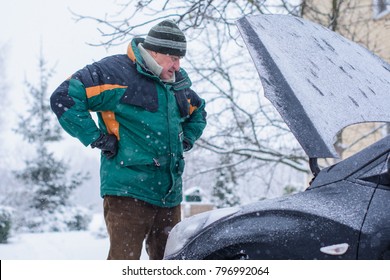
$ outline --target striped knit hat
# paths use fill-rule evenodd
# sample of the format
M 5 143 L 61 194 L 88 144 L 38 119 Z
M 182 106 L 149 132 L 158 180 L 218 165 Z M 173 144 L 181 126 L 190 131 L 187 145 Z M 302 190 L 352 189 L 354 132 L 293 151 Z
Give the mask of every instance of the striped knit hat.
M 170 20 L 165 20 L 151 28 L 142 46 L 146 49 L 160 53 L 165 54 L 173 55 L 182 57 L 185 56 L 186 50 L 186 39 L 184 34 L 174 22 Z

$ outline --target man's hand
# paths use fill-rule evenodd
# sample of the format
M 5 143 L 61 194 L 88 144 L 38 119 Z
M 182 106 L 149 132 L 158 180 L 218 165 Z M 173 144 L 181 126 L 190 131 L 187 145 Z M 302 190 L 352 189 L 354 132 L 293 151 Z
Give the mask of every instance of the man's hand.
M 193 146 L 191 144 L 189 140 L 185 138 L 183 141 L 183 148 L 184 152 L 186 152 L 192 149 Z
M 118 149 L 118 141 L 115 135 L 111 134 L 104 134 L 102 133 L 98 139 L 91 144 L 92 149 L 93 148 L 97 148 L 101 150 L 103 155 L 107 158 L 110 159 L 116 156 Z

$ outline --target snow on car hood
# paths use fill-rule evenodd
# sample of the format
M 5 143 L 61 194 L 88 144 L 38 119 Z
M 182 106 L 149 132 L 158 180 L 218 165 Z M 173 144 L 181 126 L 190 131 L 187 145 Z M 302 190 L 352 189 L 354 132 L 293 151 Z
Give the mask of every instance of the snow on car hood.
M 390 122 L 390 109 L 390 65 L 361 46 L 322 26 L 300 18 L 286 15 L 260 15 L 244 17 L 236 23 L 251 55 L 261 79 L 266 96 L 277 109 L 309 157 L 315 158 L 338 157 L 333 145 L 336 134 L 345 127 L 352 124 L 364 122 L 379 121 Z

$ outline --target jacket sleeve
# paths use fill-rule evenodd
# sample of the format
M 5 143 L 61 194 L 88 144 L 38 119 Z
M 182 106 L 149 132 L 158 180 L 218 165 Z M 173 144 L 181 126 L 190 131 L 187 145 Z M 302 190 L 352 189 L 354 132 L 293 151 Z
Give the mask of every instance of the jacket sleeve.
M 119 96 L 117 92 L 123 93 L 127 87 L 122 81 L 115 80 L 114 77 L 121 76 L 117 72 L 128 68 L 130 59 L 124 59 L 125 55 L 117 55 L 102 59 L 102 60 L 86 66 L 72 75 L 71 78 L 62 83 L 53 93 L 51 97 L 51 107 L 63 128 L 72 136 L 77 138 L 86 146 L 92 143 L 99 138 L 101 132 L 91 115 L 89 111 L 98 112 L 107 112 L 115 110 Z
M 207 114 L 205 110 L 205 100 L 201 99 L 194 91 L 190 90 L 188 98 L 189 104 L 190 105 L 189 112 L 189 116 L 182 125 L 183 129 L 184 138 L 192 147 L 197 139 L 200 138 L 207 123 L 206 118 Z
M 89 111 L 88 101 L 84 84 L 80 80 L 76 79 L 72 76 L 69 80 L 64 81 L 53 93 L 50 99 L 51 107 L 53 111 L 56 115 L 63 129 L 72 136 L 78 138 L 86 147 L 100 137 L 100 131 L 92 117 Z

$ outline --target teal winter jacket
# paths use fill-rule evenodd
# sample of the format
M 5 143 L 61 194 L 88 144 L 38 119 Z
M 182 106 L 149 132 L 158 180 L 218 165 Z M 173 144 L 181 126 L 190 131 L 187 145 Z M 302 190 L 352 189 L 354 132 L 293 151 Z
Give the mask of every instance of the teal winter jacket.
M 77 138 L 86 146 L 98 139 L 102 132 L 116 135 L 119 147 L 117 156 L 110 160 L 101 155 L 101 196 L 109 195 L 133 197 L 161 207 L 172 207 L 180 204 L 182 197 L 182 175 L 184 167 L 183 140 L 191 146 L 201 135 L 206 124 L 205 102 L 190 88 L 191 82 L 183 68 L 176 73 L 176 83 L 164 83 L 145 67 L 137 46 L 144 39 L 136 38 L 129 45 L 127 54 L 110 56 L 85 67 L 74 74 L 57 88 L 51 96 L 51 106 L 63 128 L 71 135 Z M 98 124 L 91 118 L 90 111 L 98 113 Z

